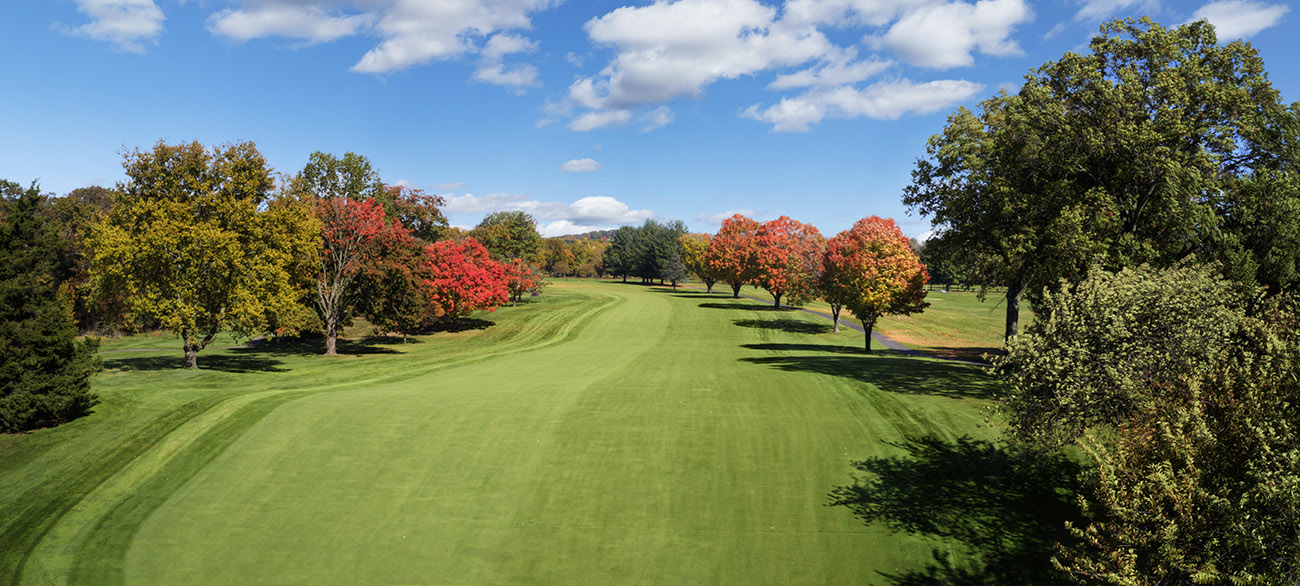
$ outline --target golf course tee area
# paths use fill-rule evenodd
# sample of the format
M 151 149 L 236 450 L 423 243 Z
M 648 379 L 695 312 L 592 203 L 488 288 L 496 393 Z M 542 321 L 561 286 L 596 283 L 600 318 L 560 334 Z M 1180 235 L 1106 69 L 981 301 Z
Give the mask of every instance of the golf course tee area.
M 987 422 L 997 383 L 972 364 L 861 350 L 860 332 L 831 333 L 830 322 L 818 316 L 703 291 L 596 281 L 560 281 L 518 306 L 477 314 L 458 329 L 410 339 L 342 340 L 337 358 L 320 356 L 320 344 L 240 346 L 216 342 L 199 357 L 200 371 L 180 369 L 181 347 L 173 338 L 104 340 L 105 369 L 93 382 L 100 401 L 92 414 L 60 427 L 0 437 L 0 584 L 899 584 L 934 571 L 984 567 L 990 538 L 969 523 L 988 511 L 977 482 L 953 510 L 918 458 L 944 453 L 968 468 L 988 459 L 999 431 Z M 1003 553 L 1020 539 L 1003 535 L 995 548 Z

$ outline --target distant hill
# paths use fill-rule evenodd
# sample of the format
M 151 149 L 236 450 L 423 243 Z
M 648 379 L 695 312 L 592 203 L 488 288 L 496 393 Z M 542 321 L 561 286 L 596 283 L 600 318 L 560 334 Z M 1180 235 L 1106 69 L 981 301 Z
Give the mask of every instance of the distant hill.
M 599 230 L 580 234 L 564 235 L 551 237 L 568 241 L 573 241 L 586 239 L 593 240 L 606 241 L 611 240 L 615 230 Z

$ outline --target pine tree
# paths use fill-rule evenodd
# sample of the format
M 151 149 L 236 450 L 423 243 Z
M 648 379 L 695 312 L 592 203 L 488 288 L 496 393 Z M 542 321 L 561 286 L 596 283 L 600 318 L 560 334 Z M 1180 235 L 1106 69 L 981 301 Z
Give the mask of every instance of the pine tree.
M 86 414 L 96 400 L 89 387 L 89 377 L 99 369 L 98 340 L 78 341 L 69 300 L 59 295 L 54 273 L 61 252 L 57 236 L 40 213 L 43 199 L 36 184 L 25 190 L 10 182 L 0 182 L 0 191 L 4 192 L 3 217 L 0 221 L 0 432 L 9 433 L 58 424 Z

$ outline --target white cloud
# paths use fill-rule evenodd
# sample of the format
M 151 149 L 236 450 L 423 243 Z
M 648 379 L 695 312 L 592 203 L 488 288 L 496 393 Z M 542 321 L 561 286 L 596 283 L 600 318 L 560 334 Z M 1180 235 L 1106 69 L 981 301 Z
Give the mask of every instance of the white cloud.
M 1021 49 L 1009 36 L 1017 24 L 1027 21 L 1032 14 L 1022 0 L 982 0 L 973 5 L 958 2 L 924 7 L 908 13 L 892 26 L 882 39 L 883 44 L 893 49 L 904 59 L 914 65 L 942 69 L 972 65 L 975 61 L 971 53 L 976 49 L 985 54 L 999 56 L 1022 54 Z
M 1057 23 L 1043 35 L 1043 40 L 1048 40 L 1053 38 L 1063 33 L 1067 29 L 1067 25 L 1064 23 Z
M 789 0 L 784 7 L 785 19 L 797 23 L 822 24 L 837 26 L 882 26 L 892 21 L 907 9 L 937 3 L 936 0 Z
M 571 172 L 589 172 L 601 170 L 603 165 L 591 158 L 585 158 L 581 159 L 573 159 L 563 163 L 560 167 L 561 170 Z
M 675 116 L 672 110 L 666 106 L 661 106 L 648 112 L 642 117 L 644 124 L 640 131 L 644 133 L 656 130 L 671 123 L 675 120 Z
M 536 67 L 530 64 L 514 64 L 508 65 L 503 63 L 504 57 L 511 54 L 537 51 L 538 43 L 528 38 L 511 34 L 500 33 L 491 37 L 483 49 L 479 66 L 473 75 L 475 81 L 504 86 L 520 94 L 525 88 L 541 86 Z
M 618 54 L 598 75 L 580 78 L 570 86 L 569 100 L 582 108 L 605 112 L 626 112 L 626 117 L 606 114 L 598 119 L 606 125 L 616 122 L 626 123 L 633 111 L 650 104 L 660 104 L 678 98 L 699 96 L 705 86 L 718 80 L 736 78 L 774 67 L 798 65 L 831 51 L 832 46 L 822 33 L 810 26 L 793 28 L 776 21 L 776 9 L 753 0 L 681 0 L 673 3 L 662 2 L 640 7 L 623 7 L 587 22 L 584 28 L 595 43 L 613 47 Z M 588 120 L 576 125 L 590 129 L 597 120 Z
M 503 86 L 520 93 L 524 88 L 541 86 L 537 70 L 532 64 L 516 64 L 508 65 L 498 63 L 494 64 L 483 64 L 473 73 L 473 79 L 480 82 Z
M 438 192 L 447 192 L 460 190 L 467 186 L 467 184 L 463 182 L 447 182 L 434 186 L 434 190 Z
M 121 50 L 133 52 L 144 52 L 144 42 L 156 43 L 157 36 L 163 31 L 164 14 L 153 0 L 75 0 L 78 11 L 91 18 L 91 22 L 77 27 L 55 24 L 54 28 L 66 34 L 85 37 L 99 41 L 109 42 Z
M 793 73 L 778 75 L 774 81 L 768 85 L 768 89 L 779 90 L 810 87 L 830 87 L 858 83 L 876 75 L 893 65 L 892 61 L 876 59 L 856 62 L 857 49 L 851 47 L 844 50 L 833 52 L 828 59 L 817 67 L 801 70 Z
M 516 33 L 531 29 L 531 15 L 555 5 L 554 0 L 240 0 L 237 8 L 221 10 L 210 16 L 208 27 L 212 33 L 237 42 L 267 37 L 283 37 L 304 40 L 309 43 L 327 42 L 350 36 L 364 35 L 378 38 L 378 42 L 356 61 L 350 70 L 362 73 L 383 74 L 425 64 L 436 59 L 450 59 L 479 54 L 481 61 L 473 76 L 475 81 L 502 85 L 515 90 L 538 85 L 537 69 L 531 64 L 504 64 L 505 55 L 535 51 L 538 43 Z M 153 0 L 130 0 L 151 4 Z
M 1076 21 L 1083 21 L 1090 22 L 1102 20 L 1122 10 L 1134 10 L 1146 12 L 1153 12 L 1159 9 L 1159 0 L 1076 0 L 1076 4 L 1082 6 L 1074 17 Z
M 530 13 L 549 8 L 550 0 L 441 0 L 434 2 L 419 0 L 387 0 L 375 30 L 384 40 L 365 54 L 353 67 L 353 71 L 365 73 L 385 73 L 427 63 L 433 59 L 446 59 L 475 51 L 472 38 L 477 35 L 485 36 L 498 31 L 526 30 L 531 27 Z
M 1192 21 L 1205 19 L 1215 26 L 1217 35 L 1220 41 L 1229 41 L 1241 38 L 1247 38 L 1265 29 L 1277 25 L 1289 10 L 1288 6 L 1277 4 L 1272 5 L 1262 2 L 1238 0 L 1223 0 L 1204 5 L 1193 14 Z
M 633 210 L 626 204 L 610 196 L 592 196 L 579 199 L 571 203 L 555 202 L 543 202 L 531 199 L 529 195 L 507 194 L 491 194 L 481 197 L 467 194 L 462 196 L 449 196 L 443 211 L 448 214 L 472 214 L 500 211 L 525 211 L 539 221 L 539 230 L 545 236 L 549 236 L 583 232 L 608 228 L 620 225 L 637 224 L 654 217 L 654 213 L 649 209 Z
M 1033 16 L 1024 0 L 789 0 L 781 9 L 755 0 L 658 0 L 649 5 L 621 7 L 587 22 L 584 27 L 593 44 L 613 49 L 615 55 L 597 74 L 579 76 L 570 86 L 563 106 L 551 107 L 541 124 L 568 118 L 570 129 L 582 131 L 648 120 L 641 130 L 653 130 L 672 120 L 667 104 L 678 99 L 700 97 L 710 83 L 771 72 L 776 75 L 767 87 L 775 92 L 806 88 L 806 93 L 760 112 L 756 107 L 744 112 L 750 117 L 785 121 L 783 129 L 803 129 L 829 115 L 886 117 L 931 111 L 930 97 L 956 94 L 965 82 L 943 81 L 910 84 L 928 91 L 911 93 L 924 100 L 908 107 L 882 103 L 883 85 L 864 88 L 859 85 L 895 66 L 896 56 L 912 64 L 937 69 L 973 65 L 976 55 L 1005 56 L 1023 54 L 1012 33 Z M 837 46 L 821 29 L 844 29 L 869 28 L 861 46 Z M 858 55 L 863 46 L 873 53 Z
M 738 214 L 748 217 L 753 218 L 761 214 L 753 210 L 745 209 L 732 209 L 721 212 L 710 214 L 700 214 L 695 217 L 695 221 L 705 223 L 711 225 L 719 225 L 726 219 Z
M 844 86 L 826 90 L 814 90 L 792 98 L 784 98 L 776 104 L 763 109 L 754 104 L 742 112 L 742 116 L 772 124 L 775 132 L 807 132 L 811 126 L 827 118 L 853 118 L 894 119 L 906 114 L 929 114 L 955 105 L 969 98 L 984 88 L 981 84 L 964 80 L 943 80 L 920 83 L 904 80 L 880 82 L 862 89 Z
M 631 118 L 631 112 L 627 110 L 616 110 L 612 111 L 594 111 L 585 113 L 579 116 L 569 123 L 569 128 L 576 131 L 587 131 L 608 126 L 621 126 L 626 125 Z
M 274 36 L 302 39 L 311 44 L 331 41 L 357 34 L 371 23 L 373 17 L 368 14 L 344 15 L 330 15 L 321 6 L 292 4 L 263 4 L 244 10 L 223 10 L 213 14 L 208 20 L 207 28 L 212 33 L 235 42 L 244 42 L 258 38 Z

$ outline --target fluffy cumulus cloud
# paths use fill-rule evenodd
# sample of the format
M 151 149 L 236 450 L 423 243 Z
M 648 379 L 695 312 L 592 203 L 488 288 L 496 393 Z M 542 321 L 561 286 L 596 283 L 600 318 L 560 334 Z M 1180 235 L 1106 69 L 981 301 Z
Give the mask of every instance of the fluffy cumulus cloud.
M 561 170 L 571 172 L 589 172 L 601 170 L 604 166 L 597 161 L 591 158 L 583 158 L 581 159 L 573 159 L 563 163 L 560 167 Z
M 1014 27 L 1028 18 L 1030 11 L 1022 0 L 983 0 L 973 5 L 961 3 L 942 4 L 922 7 L 910 12 L 893 25 L 882 39 L 883 43 L 913 65 L 943 69 L 974 65 L 973 51 L 977 49 L 984 54 L 998 56 L 1022 54 L 1019 47 L 1009 36 Z
M 1091 22 L 1103 20 L 1121 11 L 1135 11 L 1152 12 L 1159 9 L 1159 0 L 1074 0 L 1080 7 L 1075 16 L 1075 21 L 1086 22 Z
M 163 30 L 164 14 L 153 0 L 75 0 L 79 12 L 90 18 L 90 22 L 77 26 L 55 24 L 56 29 L 68 34 L 110 43 L 122 51 L 143 52 L 146 43 L 153 43 Z
M 906 80 L 875 83 L 863 89 L 846 86 L 811 91 L 799 96 L 784 98 L 774 105 L 764 108 L 757 105 L 751 106 L 742 112 L 742 116 L 772 124 L 775 132 L 807 132 L 811 126 L 827 118 L 848 118 L 865 117 L 877 119 L 894 119 L 907 114 L 930 114 L 968 99 L 983 89 L 984 85 L 964 80 L 946 80 L 918 83 Z
M 498 211 L 525 211 L 539 221 L 539 231 L 544 236 L 553 236 L 605 229 L 620 225 L 637 224 L 654 217 L 654 213 L 649 209 L 634 210 L 624 203 L 615 198 L 607 196 L 592 196 L 579 199 L 571 203 L 537 201 L 526 195 L 512 194 L 490 194 L 485 196 L 465 195 L 448 197 L 444 212 L 449 215 L 462 214 L 482 214 Z
M 1222 41 L 1228 41 L 1249 37 L 1280 22 L 1283 16 L 1288 13 L 1290 7 L 1280 4 L 1269 4 L 1262 2 L 1239 0 L 1227 0 L 1209 3 L 1197 10 L 1193 15 L 1192 20 L 1206 19 L 1215 26 L 1218 38 Z
M 803 95 L 782 98 L 776 105 L 746 109 L 743 116 L 772 123 L 776 130 L 806 130 L 809 124 L 829 116 L 890 118 L 909 113 L 924 113 L 956 103 L 950 100 L 935 107 L 935 99 L 964 100 L 975 85 L 961 80 L 870 82 L 901 62 L 926 69 L 941 70 L 972 65 L 976 54 L 1002 56 L 1022 54 L 1012 36 L 1017 26 L 1033 17 L 1024 0 L 790 0 L 779 8 L 754 0 L 661 0 L 647 6 L 619 8 L 587 22 L 584 28 L 595 45 L 613 50 L 613 56 L 597 73 L 578 77 L 569 88 L 563 108 L 550 108 L 548 122 L 568 116 L 570 129 L 584 131 L 642 121 L 643 132 L 672 123 L 671 101 L 700 97 L 713 82 L 771 73 L 770 91 L 804 91 Z M 859 30 L 861 44 L 837 45 L 823 31 Z M 906 98 L 920 98 L 915 104 L 899 104 Z
M 267 3 L 240 10 L 226 9 L 213 14 L 208 20 L 208 30 L 217 36 L 236 42 L 245 42 L 253 39 L 272 36 L 299 39 L 309 44 L 327 42 L 354 35 L 373 23 L 373 14 L 332 14 L 320 6 L 299 4 Z
M 538 43 L 518 33 L 531 29 L 531 14 L 550 8 L 554 0 L 331 0 L 315 1 L 293 0 L 241 0 L 237 7 L 220 10 L 209 17 L 208 28 L 213 34 L 236 43 L 271 37 L 294 39 L 309 44 L 326 42 L 352 36 L 374 37 L 378 42 L 352 65 L 351 70 L 360 73 L 383 74 L 429 63 L 434 60 L 479 56 L 478 66 L 472 76 L 474 81 L 499 85 L 518 91 L 540 85 L 537 67 L 528 63 L 506 63 L 508 55 L 536 52 Z

